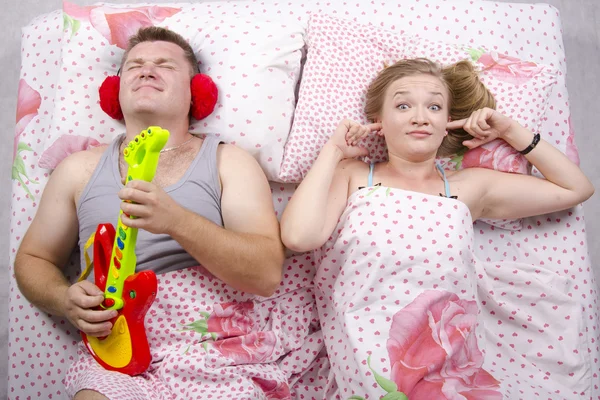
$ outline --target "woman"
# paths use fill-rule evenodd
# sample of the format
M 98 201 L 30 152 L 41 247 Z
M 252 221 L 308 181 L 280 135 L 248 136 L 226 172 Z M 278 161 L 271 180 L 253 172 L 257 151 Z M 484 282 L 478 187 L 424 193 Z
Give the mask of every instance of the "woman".
M 494 110 L 495 102 L 467 61 L 443 69 L 426 59 L 403 60 L 381 71 L 367 91 L 366 115 L 373 123 L 363 126 L 347 119 L 341 122 L 288 204 L 281 218 L 282 242 L 296 252 L 320 249 L 318 270 L 315 280 L 320 317 L 334 377 L 332 392 L 344 398 L 377 398 L 384 395 L 394 398 L 426 399 L 447 398 L 501 398 L 517 387 L 524 398 L 533 385 L 518 383 L 510 365 L 498 360 L 486 361 L 488 315 L 500 313 L 499 306 L 510 303 L 510 299 L 496 297 L 490 272 L 473 254 L 473 221 L 480 218 L 519 218 L 567 209 L 589 198 L 595 190 L 581 170 L 559 151 L 511 119 Z M 436 156 L 450 155 L 465 147 L 472 149 L 497 138 L 503 139 L 527 158 L 547 179 L 477 168 L 445 172 L 436 162 Z M 523 371 L 534 382 L 543 382 L 550 398 L 555 391 L 567 390 L 560 382 L 546 383 L 541 369 L 527 359 L 527 332 L 520 333 L 517 344 L 497 352 L 504 361 L 522 359 Z M 388 148 L 388 161 L 371 166 L 354 158 L 366 155 L 366 150 L 357 144 L 373 131 L 384 137 Z M 578 312 L 576 303 L 571 301 L 568 313 Z M 514 298 L 515 308 L 524 302 Z M 544 285 L 534 280 L 530 285 Z

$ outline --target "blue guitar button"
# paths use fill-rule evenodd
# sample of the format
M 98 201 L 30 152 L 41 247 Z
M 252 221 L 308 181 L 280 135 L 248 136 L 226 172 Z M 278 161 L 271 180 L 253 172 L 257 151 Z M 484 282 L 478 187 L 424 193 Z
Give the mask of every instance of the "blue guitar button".
M 109 291 L 107 292 L 114 293 L 118 290 L 113 286 L 109 286 L 107 290 Z
M 119 238 L 117 238 L 117 244 L 119 249 L 122 250 L 124 249 L 124 242 Z

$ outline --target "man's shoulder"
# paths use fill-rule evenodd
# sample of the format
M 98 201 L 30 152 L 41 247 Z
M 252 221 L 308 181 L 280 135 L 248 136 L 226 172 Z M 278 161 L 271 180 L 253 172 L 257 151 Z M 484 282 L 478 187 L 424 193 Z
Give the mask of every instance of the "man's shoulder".
M 267 182 L 265 173 L 256 159 L 246 150 L 231 144 L 220 144 L 217 153 L 217 160 L 219 175 L 223 184 L 230 183 L 243 186 L 256 184 L 258 180 Z
M 218 162 L 220 168 L 237 167 L 245 165 L 257 163 L 253 156 L 247 151 L 233 144 L 222 143 L 218 145 L 217 154 Z
M 87 150 L 79 151 L 71 154 L 61 161 L 57 167 L 53 172 L 51 176 L 55 179 L 67 180 L 73 182 L 87 181 L 93 172 L 108 146 L 106 145 L 95 147 Z
M 91 166 L 95 167 L 108 147 L 107 145 L 102 145 L 100 146 L 94 147 L 87 150 L 78 151 L 73 153 L 69 155 L 58 164 L 57 170 L 62 169 L 78 169 L 85 168 Z
M 244 149 L 233 144 L 221 142 L 218 146 L 218 150 L 216 150 L 220 153 L 223 153 L 235 155 L 236 153 L 239 154 L 245 154 L 250 155 L 250 153 Z

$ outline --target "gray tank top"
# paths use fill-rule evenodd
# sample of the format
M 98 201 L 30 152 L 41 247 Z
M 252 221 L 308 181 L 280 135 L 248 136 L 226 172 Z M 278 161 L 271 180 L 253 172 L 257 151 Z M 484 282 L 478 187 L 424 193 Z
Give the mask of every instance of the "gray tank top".
M 82 267 L 85 266 L 84 247 L 91 234 L 95 232 L 99 223 L 110 223 L 117 226 L 121 200 L 117 196 L 118 191 L 123 187 L 118 167 L 118 150 L 123 134 L 114 140 L 103 154 L 90 180 L 84 189 L 77 208 L 77 214 L 79 222 L 79 244 Z M 223 226 L 220 202 L 221 198 L 216 152 L 220 141 L 215 137 L 207 136 L 193 161 L 181 179 L 176 184 L 163 188 L 176 202 L 185 208 L 202 216 L 218 225 Z M 176 241 L 166 234 L 152 234 L 140 228 L 136 246 L 137 266 L 136 271 L 151 270 L 158 274 L 190 267 L 199 264 Z M 93 257 L 92 247 L 87 252 Z M 93 273 L 89 279 L 93 279 Z

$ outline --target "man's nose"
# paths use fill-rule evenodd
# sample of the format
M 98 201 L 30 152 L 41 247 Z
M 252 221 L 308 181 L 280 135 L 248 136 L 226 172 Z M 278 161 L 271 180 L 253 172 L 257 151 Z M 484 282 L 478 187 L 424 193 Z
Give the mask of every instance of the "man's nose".
M 151 63 L 146 63 L 141 66 L 140 71 L 140 78 L 153 78 L 155 75 L 155 65 Z

